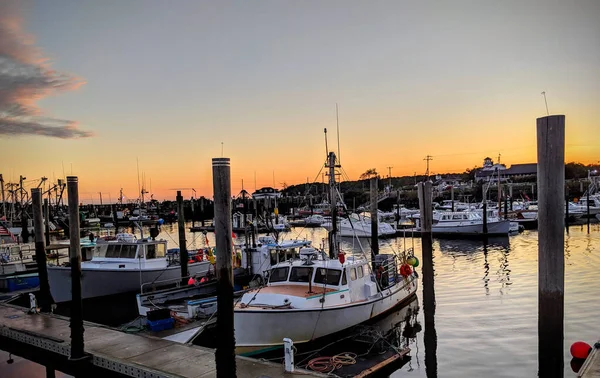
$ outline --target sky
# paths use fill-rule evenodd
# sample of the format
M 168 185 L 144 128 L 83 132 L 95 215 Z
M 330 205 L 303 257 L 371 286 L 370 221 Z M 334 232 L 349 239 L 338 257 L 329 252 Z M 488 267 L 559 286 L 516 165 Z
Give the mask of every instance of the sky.
M 487 155 L 508 165 L 536 161 L 536 118 L 547 115 L 542 91 L 546 92 L 549 114 L 566 114 L 566 161 L 600 162 L 600 2 L 596 0 L 566 2 L 545 0 L 467 1 L 204 1 L 116 0 L 94 1 L 62 0 L 49 1 L 11 0 L 0 2 L 0 172 L 6 181 L 46 176 L 51 180 L 72 174 L 79 177 L 81 199 L 98 201 L 99 191 L 115 200 L 121 187 L 128 198 L 137 198 L 139 177 L 158 199 L 173 199 L 177 188 L 194 188 L 197 195 L 212 196 L 211 157 L 231 157 L 232 193 L 239 193 L 243 181 L 246 189 L 314 181 L 325 160 L 324 128 L 328 128 L 328 147 L 337 151 L 336 102 L 339 108 L 340 161 L 351 180 L 373 167 L 385 176 L 391 166 L 392 176 L 425 174 L 427 154 L 432 156 L 431 173 L 460 172 L 481 164 Z M 183 189 L 184 197 L 192 196 L 192 189 Z

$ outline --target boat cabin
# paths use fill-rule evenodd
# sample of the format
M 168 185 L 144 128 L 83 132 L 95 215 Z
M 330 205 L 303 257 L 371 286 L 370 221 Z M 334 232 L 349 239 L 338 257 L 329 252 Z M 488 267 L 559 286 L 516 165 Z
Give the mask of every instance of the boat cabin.
M 123 236 L 120 233 L 115 240 L 108 240 L 98 239 L 93 251 L 93 261 L 105 261 L 117 259 L 132 259 L 130 260 L 143 259 L 148 260 L 160 258 L 164 258 L 167 250 L 167 242 L 163 240 L 159 241 L 153 240 L 137 240 L 133 235 L 129 236 Z
M 264 276 L 266 272 L 270 270 L 272 266 L 282 262 L 300 258 L 301 249 L 307 248 L 311 246 L 311 241 L 307 240 L 290 240 L 277 243 L 273 237 L 267 236 L 262 236 L 258 238 L 257 248 L 242 248 L 242 252 L 241 267 L 251 270 L 251 274 Z

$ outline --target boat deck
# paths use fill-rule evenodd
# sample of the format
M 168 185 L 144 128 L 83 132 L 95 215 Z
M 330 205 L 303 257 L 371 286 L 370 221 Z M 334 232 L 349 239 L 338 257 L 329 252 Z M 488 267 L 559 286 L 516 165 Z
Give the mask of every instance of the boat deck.
M 261 293 L 278 294 L 284 294 L 298 297 L 302 297 L 307 298 L 313 296 L 336 291 L 335 289 L 319 287 L 320 286 L 313 285 L 311 292 L 308 291 L 308 286 L 300 285 L 275 285 L 271 286 L 267 286 L 256 290 L 260 290 Z
M 176 377 L 214 377 L 216 373 L 214 350 L 192 345 L 184 345 L 158 338 L 127 333 L 97 324 L 84 322 L 85 351 L 91 356 L 89 363 L 95 368 L 107 372 L 114 372 L 137 377 L 171 378 Z M 68 318 L 49 314 L 27 314 L 23 308 L 0 303 L 0 339 L 3 350 L 19 355 L 16 351 L 26 349 L 33 351 L 34 355 L 56 361 L 63 361 L 65 367 L 72 363 L 64 358 L 70 355 L 70 330 Z M 284 373 L 282 365 L 259 361 L 236 355 L 237 377 L 258 377 L 262 376 L 277 377 L 324 376 L 303 369 L 296 374 Z

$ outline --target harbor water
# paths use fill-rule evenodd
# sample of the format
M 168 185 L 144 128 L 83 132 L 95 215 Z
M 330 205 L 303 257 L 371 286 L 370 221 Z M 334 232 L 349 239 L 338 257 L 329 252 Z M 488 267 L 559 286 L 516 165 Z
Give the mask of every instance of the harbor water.
M 398 309 L 380 321 L 396 328 L 401 345 L 411 347 L 410 360 L 391 373 L 393 377 L 537 377 L 538 362 L 537 317 L 537 262 L 538 250 L 537 231 L 525 231 L 517 235 L 487 240 L 434 239 L 433 246 L 435 301 L 434 323 L 425 324 L 422 295 L 422 282 L 417 292 L 417 299 L 408 304 L 409 310 Z M 572 226 L 565 238 L 565 314 L 564 361 L 565 377 L 576 377 L 571 367 L 570 345 L 578 339 L 593 344 L 600 336 L 600 321 L 598 323 L 600 283 L 597 277 L 600 267 L 600 225 L 594 223 L 588 235 L 586 226 Z M 413 247 L 416 255 L 421 261 L 420 239 L 407 236 L 380 240 L 380 253 L 398 253 Z M 327 241 L 326 230 L 319 228 L 292 228 L 291 232 L 281 234 L 280 239 L 308 239 L 318 246 Z M 343 238 L 341 248 L 348 253 L 369 252 L 369 239 Z M 207 238 L 210 245 L 214 245 L 214 234 L 187 233 L 188 248 L 204 247 Z M 168 240 L 169 248 L 177 247 L 177 225 L 162 225 L 159 237 Z M 45 372 L 27 361 L 19 361 L 20 373 L 33 378 Z M 300 352 L 320 349 L 322 344 L 304 345 Z M 259 357 L 275 360 L 279 358 L 276 352 Z M 305 353 L 296 358 L 297 364 L 311 354 Z M 233 242 L 243 244 L 244 236 L 238 235 Z M 2 360 L 0 372 L 8 368 Z M 353 343 L 344 343 L 345 348 L 353 348 Z M 14 364 L 10 373 L 16 373 Z M 354 352 L 343 348 L 338 351 Z

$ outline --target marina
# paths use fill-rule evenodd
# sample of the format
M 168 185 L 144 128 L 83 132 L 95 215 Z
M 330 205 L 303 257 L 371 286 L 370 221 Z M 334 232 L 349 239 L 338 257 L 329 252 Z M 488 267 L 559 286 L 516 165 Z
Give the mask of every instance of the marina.
M 375 378 L 450 378 L 481 377 L 600 378 L 600 135 L 597 129 L 599 94 L 593 80 L 600 77 L 600 2 L 414 2 L 177 2 L 130 0 L 117 6 L 88 2 L 0 0 L 0 295 L 0 378 L 284 378 L 288 377 Z

